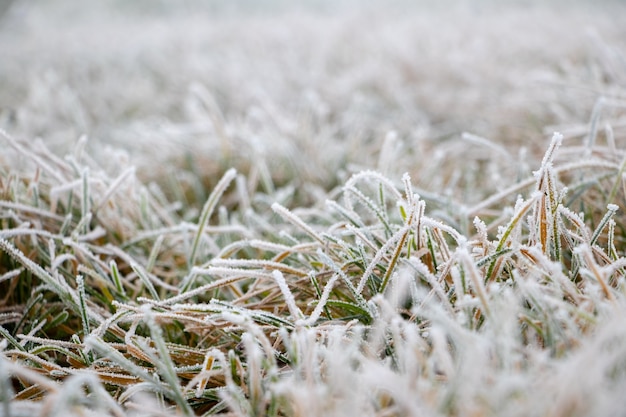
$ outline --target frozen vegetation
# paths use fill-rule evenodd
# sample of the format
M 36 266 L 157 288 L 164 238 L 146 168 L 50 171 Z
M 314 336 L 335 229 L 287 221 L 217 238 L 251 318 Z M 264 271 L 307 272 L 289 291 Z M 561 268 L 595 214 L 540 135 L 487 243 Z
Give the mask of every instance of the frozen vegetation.
M 0 416 L 409 416 L 619 416 L 626 410 L 626 16 L 626 6 L 616 1 L 312 1 L 295 6 L 286 0 L 187 1 L 16 1 L 0 7 Z

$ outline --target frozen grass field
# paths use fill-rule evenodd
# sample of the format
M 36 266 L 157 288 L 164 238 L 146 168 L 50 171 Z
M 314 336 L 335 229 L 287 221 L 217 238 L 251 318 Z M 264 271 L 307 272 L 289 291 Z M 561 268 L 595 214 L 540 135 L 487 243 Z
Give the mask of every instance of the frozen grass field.
M 618 1 L 356 1 L 312 0 L 297 6 L 285 0 L 84 2 L 15 0 L 0 6 L 0 416 L 434 416 L 621 416 L 626 407 L 626 8 Z

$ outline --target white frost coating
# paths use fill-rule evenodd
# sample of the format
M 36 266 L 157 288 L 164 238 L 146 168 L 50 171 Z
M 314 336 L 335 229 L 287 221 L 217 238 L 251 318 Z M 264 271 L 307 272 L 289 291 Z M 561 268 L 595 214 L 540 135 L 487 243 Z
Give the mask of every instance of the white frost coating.
M 333 288 L 336 282 L 339 279 L 340 275 L 335 273 L 325 286 L 321 296 L 315 308 L 311 314 L 304 322 L 305 325 L 311 325 L 315 323 L 319 319 L 328 299 Z
M 281 271 L 277 270 L 273 270 L 272 275 L 277 283 L 282 293 L 293 320 L 298 320 L 302 318 L 303 314 L 297 305 L 294 297 L 289 288 Z
M 360 294 L 364 289 L 368 279 L 374 271 L 379 261 L 388 254 L 387 252 L 391 249 L 396 242 L 400 240 L 410 227 L 410 225 L 406 225 L 408 226 L 404 226 L 393 235 L 378 251 L 374 257 L 370 262 L 367 268 L 364 272 L 355 290 Z
M 612 97 L 590 115 L 592 89 L 579 88 L 585 79 L 607 95 L 618 91 L 626 28 L 608 7 L 586 8 L 576 1 L 561 9 L 536 0 L 531 7 L 482 1 L 480 8 L 423 6 L 421 2 L 371 0 L 365 13 L 347 8 L 356 2 L 332 2 L 333 13 L 310 12 L 310 6 L 274 13 L 284 2 L 273 0 L 271 13 L 246 12 L 248 0 L 225 6 L 189 0 L 184 8 L 155 1 L 120 7 L 123 2 L 100 2 L 96 8 L 69 0 L 55 0 L 12 9 L 0 18 L 0 125 L 20 140 L 0 136 L 2 237 L 0 251 L 7 263 L 0 273 L 0 298 L 14 303 L 13 287 L 23 291 L 17 308 L 29 305 L 26 278 L 33 276 L 34 296 L 43 296 L 18 327 L 14 314 L 0 314 L 0 326 L 14 330 L 17 342 L 0 340 L 0 392 L 15 388 L 10 404 L 0 401 L 0 414 L 182 415 L 172 398 L 176 386 L 195 409 L 241 415 L 363 416 L 402 415 L 437 416 L 622 415 L 626 345 L 623 240 L 621 234 L 623 103 Z M 84 344 L 49 325 L 67 316 L 80 332 L 79 298 L 86 298 L 92 332 Z M 174 368 L 144 361 L 140 348 L 157 357 L 141 317 L 160 328 L 162 358 L 172 360 Z M 221 195 L 207 193 L 231 165 L 241 172 Z M 542 166 L 541 159 L 550 139 L 539 133 L 545 120 L 560 128 Z M 162 299 L 155 300 L 130 270 L 133 259 Z M 40 401 L 32 400 L 12 379 L 26 380 L 42 388 Z M 403 244 L 389 242 L 405 225 L 396 201 L 413 221 Z M 560 254 L 533 244 L 548 233 L 560 238 Z M 285 222 L 269 208 L 273 201 L 294 212 Z M 373 270 L 359 298 L 351 293 L 367 269 Z M 103 389 L 93 370 L 104 380 L 120 379 L 120 389 Z M 579 27 L 593 27 L 598 34 L 581 43 Z M 138 394 L 157 391 L 154 409 Z M 387 298 L 376 293 L 389 270 Z M 532 195 L 539 168 L 542 192 Z M 94 378 L 70 379 L 80 372 L 93 372 Z M 75 283 L 78 274 L 85 276 L 84 291 Z M 65 239 L 82 218 L 74 240 Z M 563 182 L 572 184 L 572 194 L 564 195 Z M 370 171 L 377 163 L 385 178 Z M 371 319 L 353 307 L 367 308 Z
M 219 200 L 232 181 L 236 178 L 237 174 L 236 169 L 232 168 L 226 171 L 209 196 L 202 210 L 198 224 L 198 228 L 193 242 L 190 256 L 188 261 L 190 268 L 194 265 L 197 254 L 198 247 L 202 236 L 209 220 Z
M 301 219 L 289 210 L 278 203 L 274 202 L 271 206 L 272 210 L 278 214 L 284 219 L 290 222 L 301 229 L 311 237 L 321 243 L 324 243 L 324 240 L 309 226 Z

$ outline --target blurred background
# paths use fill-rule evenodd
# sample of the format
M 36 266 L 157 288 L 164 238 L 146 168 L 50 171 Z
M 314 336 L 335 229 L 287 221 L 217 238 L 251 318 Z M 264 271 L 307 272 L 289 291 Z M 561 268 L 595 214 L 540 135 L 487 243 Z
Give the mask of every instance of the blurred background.
M 620 1 L 440 1 L 314 0 L 299 3 L 277 0 L 198 1 L 100 1 L 96 2 L 5 0 L 0 5 L 0 128 L 17 137 L 42 140 L 60 155 L 70 151 L 85 134 L 91 154 L 106 171 L 119 169 L 111 161 L 126 160 L 138 167 L 138 174 L 147 181 L 162 181 L 166 175 L 180 176 L 186 170 L 210 182 L 231 165 L 246 173 L 266 170 L 277 184 L 311 182 L 329 190 L 357 169 L 374 168 L 394 177 L 411 171 L 425 190 L 464 190 L 463 201 L 479 200 L 483 194 L 471 191 L 479 185 L 486 194 L 531 173 L 533 156 L 542 156 L 553 130 L 562 130 L 570 141 L 582 139 L 599 96 L 607 97 L 614 105 L 607 106 L 602 116 L 618 121 L 613 129 L 624 129 L 622 101 L 626 100 L 626 6 Z M 461 137 L 462 131 L 478 135 L 499 148 L 495 154 Z M 478 173 L 473 179 L 464 172 Z

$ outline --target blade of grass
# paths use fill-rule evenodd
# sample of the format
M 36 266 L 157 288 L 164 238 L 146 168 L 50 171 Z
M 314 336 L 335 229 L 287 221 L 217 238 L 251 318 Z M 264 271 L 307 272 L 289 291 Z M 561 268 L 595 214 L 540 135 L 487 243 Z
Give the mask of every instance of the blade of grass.
M 231 168 L 224 174 L 211 193 L 203 208 L 199 219 L 198 226 L 193 242 L 190 254 L 188 260 L 188 269 L 190 270 L 194 266 L 200 241 L 206 226 L 219 200 L 232 181 L 236 178 L 237 172 L 235 169 Z M 185 283 L 182 283 L 182 292 L 184 292 L 185 287 Z
M 173 398 L 185 415 L 190 416 L 194 415 L 193 411 L 186 399 L 181 390 L 181 385 L 177 375 L 168 349 L 163 336 L 163 331 L 156 321 L 149 305 L 145 304 L 141 308 L 144 315 L 143 320 L 148 326 L 150 330 L 151 339 L 156 347 L 159 356 L 159 360 L 154 364 L 160 371 L 162 378 L 167 382 L 168 386 L 172 393 Z

